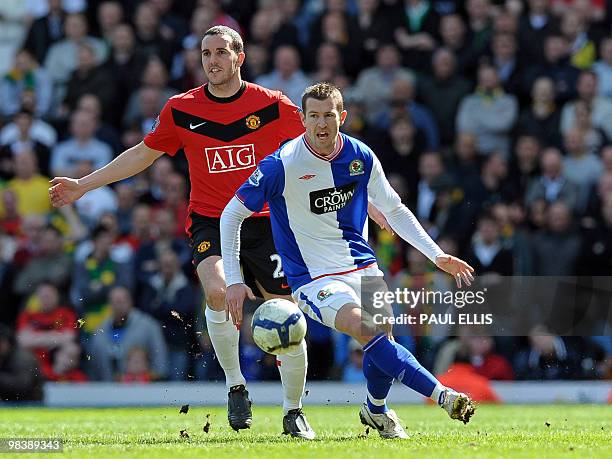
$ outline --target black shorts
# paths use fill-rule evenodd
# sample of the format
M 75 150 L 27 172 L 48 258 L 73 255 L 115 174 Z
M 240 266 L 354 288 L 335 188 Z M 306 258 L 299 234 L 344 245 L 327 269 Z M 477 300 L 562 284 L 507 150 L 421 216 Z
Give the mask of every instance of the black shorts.
M 257 296 L 263 297 L 255 282 L 256 281 L 269 293 L 277 295 L 290 295 L 291 291 L 283 271 L 280 257 L 276 251 L 272 235 L 270 220 L 265 217 L 251 217 L 244 220 L 241 229 L 241 241 L 240 258 L 245 282 Z M 190 242 L 193 252 L 193 261 L 195 268 L 202 261 L 210 256 L 221 256 L 220 225 L 220 219 L 216 218 L 203 216 L 196 213 L 191 213 L 191 225 L 189 229 Z

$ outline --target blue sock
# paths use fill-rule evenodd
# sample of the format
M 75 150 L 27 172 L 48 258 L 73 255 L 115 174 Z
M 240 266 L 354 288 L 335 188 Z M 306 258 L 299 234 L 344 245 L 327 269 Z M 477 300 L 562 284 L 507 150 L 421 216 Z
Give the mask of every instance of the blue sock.
M 383 372 L 376 366 L 367 353 L 364 353 L 363 360 L 363 372 L 367 381 L 367 392 L 366 403 L 371 413 L 379 414 L 387 412 L 386 398 L 393 382 L 393 378 Z
M 387 335 L 379 335 L 364 346 L 364 355 L 367 355 L 376 366 L 384 373 L 397 379 L 410 388 L 427 397 L 431 397 L 437 394 L 443 386 L 439 382 L 430 372 L 425 369 L 407 349 L 395 342 L 388 339 Z

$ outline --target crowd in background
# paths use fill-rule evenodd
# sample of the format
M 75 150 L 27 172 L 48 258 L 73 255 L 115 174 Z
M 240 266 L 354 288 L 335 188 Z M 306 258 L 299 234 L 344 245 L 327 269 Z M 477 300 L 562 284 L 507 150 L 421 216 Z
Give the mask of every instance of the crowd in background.
M 343 90 L 348 117 L 342 131 L 365 141 L 379 157 L 392 185 L 444 250 L 467 260 L 480 276 L 612 276 L 612 2 L 608 0 L 180 0 L 2 0 L 0 10 L 0 325 L 0 383 L 21 371 L 54 381 L 116 380 L 135 383 L 156 380 L 216 380 L 222 377 L 202 320 L 202 294 L 195 275 L 184 229 L 189 189 L 185 155 L 162 156 L 150 169 L 131 179 L 90 192 L 72 206 L 53 209 L 47 196 L 50 176 L 81 177 L 109 162 L 119 153 L 143 140 L 167 98 L 206 82 L 200 59 L 200 40 L 208 27 L 221 24 L 237 29 L 245 39 L 244 79 L 284 92 L 298 106 L 302 90 L 313 81 L 331 81 Z M 418 358 L 438 374 L 465 371 L 470 377 L 507 380 L 605 378 L 612 377 L 612 341 L 609 337 L 564 337 L 548 333 L 543 323 L 521 338 L 479 338 L 470 327 L 449 330 L 449 337 L 401 336 Z M 447 282 L 426 259 L 395 236 L 371 227 L 380 263 L 392 287 L 434 289 Z M 309 321 L 310 379 L 362 380 L 360 347 Z M 274 358 L 257 349 L 243 326 L 241 356 L 247 379 L 277 379 Z

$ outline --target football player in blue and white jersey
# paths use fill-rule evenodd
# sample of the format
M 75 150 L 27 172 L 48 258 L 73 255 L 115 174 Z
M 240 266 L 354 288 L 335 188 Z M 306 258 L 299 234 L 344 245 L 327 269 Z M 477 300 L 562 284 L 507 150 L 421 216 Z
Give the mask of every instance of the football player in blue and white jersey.
M 222 256 L 227 285 L 226 305 L 235 324 L 241 324 L 243 300 L 253 295 L 242 279 L 239 261 L 240 227 L 243 220 L 259 210 L 268 202 L 275 245 L 294 298 L 302 310 L 314 320 L 353 337 L 364 347 L 363 371 L 367 381 L 367 399 L 360 411 L 361 422 L 377 429 L 383 438 L 408 438 L 397 415 L 386 406 L 386 397 L 395 378 L 443 407 L 451 417 L 467 423 L 474 412 L 474 404 L 468 396 L 443 386 L 408 350 L 394 341 L 387 330 L 372 326 L 364 326 L 360 294 L 360 281 L 363 276 L 383 276 L 377 266 L 374 252 L 367 242 L 368 200 L 381 211 L 394 231 L 424 254 L 441 269 L 454 276 L 459 287 L 462 282 L 471 285 L 473 269 L 464 261 L 444 253 L 430 237 L 388 183 L 379 161 L 370 148 L 361 141 L 338 132 L 347 115 L 340 90 L 327 83 L 318 83 L 306 89 L 302 98 L 304 134 L 288 142 L 273 154 L 265 158 L 228 204 L 221 217 L 221 234 Z

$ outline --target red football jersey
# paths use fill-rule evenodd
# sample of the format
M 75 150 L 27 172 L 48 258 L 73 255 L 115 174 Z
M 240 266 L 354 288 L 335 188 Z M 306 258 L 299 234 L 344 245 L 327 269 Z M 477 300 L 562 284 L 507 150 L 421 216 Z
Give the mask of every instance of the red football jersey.
M 295 138 L 304 132 L 297 107 L 279 91 L 274 91 L 244 81 L 241 88 L 234 96 L 227 98 L 217 98 L 208 92 L 206 85 L 198 87 L 169 99 L 162 110 L 153 128 L 143 141 L 148 147 L 173 155 L 182 147 L 188 159 L 191 185 L 190 205 L 189 210 L 205 216 L 218 218 L 236 191 L 248 178 L 262 159 L 277 150 L 284 141 Z M 267 207 L 259 214 L 269 214 Z

